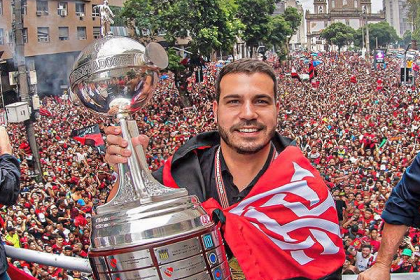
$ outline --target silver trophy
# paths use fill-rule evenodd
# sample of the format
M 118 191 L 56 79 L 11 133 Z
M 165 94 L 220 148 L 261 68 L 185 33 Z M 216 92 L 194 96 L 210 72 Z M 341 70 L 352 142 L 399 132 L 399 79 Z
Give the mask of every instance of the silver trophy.
M 97 113 L 118 118 L 122 131 L 122 135 L 129 143 L 129 148 L 133 153 L 126 164 L 119 164 L 119 188 L 114 198 L 107 203 L 97 208 L 96 213 L 92 218 L 91 243 L 89 257 L 96 280 L 168 279 L 199 280 L 219 280 L 230 279 L 230 273 L 220 232 L 200 204 L 196 196 L 188 196 L 186 189 L 176 189 L 165 187 L 153 178 L 149 170 L 142 147 L 132 147 L 131 138 L 139 135 L 137 124 L 130 116 L 139 110 L 151 99 L 154 88 L 158 81 L 158 70 L 166 67 L 168 63 L 166 52 L 158 43 L 151 43 L 145 47 L 137 41 L 125 37 L 107 36 L 96 41 L 83 50 L 77 58 L 70 75 L 71 93 L 77 103 Z

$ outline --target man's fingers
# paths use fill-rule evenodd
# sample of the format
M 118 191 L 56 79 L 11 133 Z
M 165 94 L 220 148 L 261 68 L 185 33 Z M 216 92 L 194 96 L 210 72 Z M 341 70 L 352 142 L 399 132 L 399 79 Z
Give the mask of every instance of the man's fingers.
M 149 141 L 149 137 L 148 137 L 145 135 L 140 135 L 137 137 L 132 138 L 132 142 L 133 146 L 142 145 L 144 151 L 146 151 Z
M 119 146 L 124 148 L 128 146 L 128 142 L 120 136 L 114 135 L 107 135 L 106 139 L 107 145 L 111 146 L 114 145 Z
M 118 156 L 127 157 L 131 156 L 131 151 L 122 147 L 115 145 L 111 145 L 107 147 L 107 154 L 110 156 Z
M 104 131 L 106 135 L 117 135 L 121 134 L 121 128 L 118 126 L 108 126 L 104 128 Z

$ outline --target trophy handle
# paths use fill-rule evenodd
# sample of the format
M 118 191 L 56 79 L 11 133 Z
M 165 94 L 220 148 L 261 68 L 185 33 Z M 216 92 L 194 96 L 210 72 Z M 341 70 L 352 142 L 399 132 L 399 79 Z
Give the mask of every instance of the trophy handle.
M 133 147 L 131 139 L 140 135 L 136 121 L 123 116 L 118 121 L 122 131 L 122 137 L 128 141 L 128 149 L 132 151 L 132 156 L 128 158 L 128 162 L 123 164 L 118 164 L 119 176 L 119 186 L 116 194 L 111 201 L 97 208 L 98 213 L 110 212 L 119 209 L 123 204 L 126 208 L 129 205 L 135 207 L 145 204 L 185 196 L 189 193 L 183 188 L 177 189 L 166 187 L 158 182 L 152 175 L 149 170 L 144 151 L 141 145 Z

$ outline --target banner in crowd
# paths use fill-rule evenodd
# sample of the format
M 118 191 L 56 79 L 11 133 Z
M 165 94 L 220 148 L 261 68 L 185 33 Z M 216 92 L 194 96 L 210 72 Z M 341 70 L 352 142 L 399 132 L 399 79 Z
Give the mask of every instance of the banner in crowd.
M 72 130 L 71 137 L 74 139 L 78 141 L 84 145 L 95 146 L 102 146 L 105 144 L 102 137 L 98 124 L 97 124 L 90 126 L 79 129 Z

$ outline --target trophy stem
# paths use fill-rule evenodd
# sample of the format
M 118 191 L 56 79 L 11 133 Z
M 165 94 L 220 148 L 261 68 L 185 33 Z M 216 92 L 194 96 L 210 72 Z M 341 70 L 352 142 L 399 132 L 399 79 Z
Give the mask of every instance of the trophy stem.
M 119 176 L 119 186 L 116 194 L 113 199 L 106 204 L 97 208 L 97 213 L 102 213 L 114 211 L 122 206 L 127 207 L 134 207 L 153 202 L 161 201 L 167 199 L 181 197 L 187 195 L 186 189 L 174 189 L 168 188 L 162 185 L 154 178 L 149 170 L 144 151 L 142 146 L 133 146 L 131 138 L 139 136 L 139 132 L 136 121 L 131 119 L 125 114 L 118 114 L 119 122 L 121 129 L 123 139 L 128 140 L 128 149 L 132 151 L 132 156 L 128 158 L 128 162 L 123 164 L 118 164 Z

